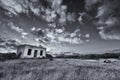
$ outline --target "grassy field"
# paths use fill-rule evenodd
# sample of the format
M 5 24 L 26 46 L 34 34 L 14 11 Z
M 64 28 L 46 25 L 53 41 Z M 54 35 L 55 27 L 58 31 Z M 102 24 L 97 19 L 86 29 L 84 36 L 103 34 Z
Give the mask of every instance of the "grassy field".
M 103 60 L 88 60 L 70 59 L 55 59 L 52 61 L 51 61 L 47 59 L 41 59 L 35 60 L 30 59 L 26 60 L 13 60 L 2 62 L 0 62 L 0 80 L 120 80 L 120 60 L 112 60 L 112 62 L 110 63 L 103 63 Z

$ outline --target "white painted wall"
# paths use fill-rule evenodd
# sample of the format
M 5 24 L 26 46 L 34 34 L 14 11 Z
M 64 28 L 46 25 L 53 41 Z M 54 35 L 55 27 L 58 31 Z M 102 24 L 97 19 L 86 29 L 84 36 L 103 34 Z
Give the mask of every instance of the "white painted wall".
M 22 52 L 21 58 L 41 58 L 46 57 L 46 49 L 42 48 L 33 47 L 29 46 L 26 46 L 18 50 L 18 52 Z M 34 52 L 35 50 L 39 51 L 37 53 L 37 57 L 34 57 Z M 28 49 L 32 49 L 31 55 L 28 55 Z M 42 52 L 43 55 L 41 57 L 40 52 L 42 49 L 43 53 Z

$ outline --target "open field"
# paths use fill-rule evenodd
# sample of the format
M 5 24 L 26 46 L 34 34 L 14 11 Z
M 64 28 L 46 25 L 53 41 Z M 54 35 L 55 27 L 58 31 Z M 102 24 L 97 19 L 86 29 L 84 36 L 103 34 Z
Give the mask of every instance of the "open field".
M 30 59 L 26 60 L 13 60 L 2 62 L 0 62 L 0 80 L 120 80 L 120 60 L 114 60 L 113 58 L 111 63 L 103 63 L 103 60 L 88 60 L 70 59 L 55 59 L 52 61 L 51 61 L 47 59 L 39 59 L 31 60 L 33 59 Z

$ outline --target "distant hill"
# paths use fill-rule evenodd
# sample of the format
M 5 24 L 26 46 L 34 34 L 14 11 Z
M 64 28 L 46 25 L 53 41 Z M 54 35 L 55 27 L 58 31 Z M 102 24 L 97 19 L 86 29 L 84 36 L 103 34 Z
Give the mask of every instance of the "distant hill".
M 0 53 L 0 61 L 4 60 L 17 59 L 16 53 Z

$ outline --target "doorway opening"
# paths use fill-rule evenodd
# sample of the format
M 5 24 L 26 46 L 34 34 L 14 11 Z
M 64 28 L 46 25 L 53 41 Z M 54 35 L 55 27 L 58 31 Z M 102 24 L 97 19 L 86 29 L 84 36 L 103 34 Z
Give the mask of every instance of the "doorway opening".
M 34 57 L 37 57 L 37 54 L 38 50 L 35 50 L 34 53 Z

